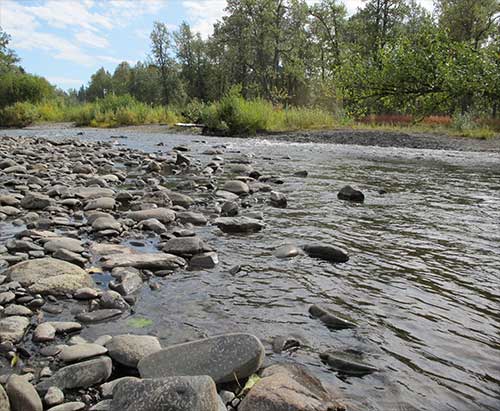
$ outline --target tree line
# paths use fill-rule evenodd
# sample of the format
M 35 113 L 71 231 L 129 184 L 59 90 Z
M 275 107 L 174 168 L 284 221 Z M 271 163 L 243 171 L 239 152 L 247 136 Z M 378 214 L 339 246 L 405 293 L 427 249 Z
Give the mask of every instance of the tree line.
M 182 106 L 191 101 L 210 102 L 220 100 L 236 86 L 245 99 L 261 98 L 281 107 L 298 106 L 320 107 L 339 114 L 358 117 L 370 114 L 390 113 L 411 114 L 417 117 L 433 114 L 469 113 L 497 117 L 500 98 L 500 3 L 496 0 L 436 0 L 434 11 L 430 12 L 413 0 L 366 0 L 356 13 L 350 16 L 340 0 L 322 0 L 310 6 L 304 0 L 227 0 L 225 16 L 214 25 L 213 34 L 205 40 L 186 23 L 182 23 L 177 30 L 170 32 L 165 23 L 156 22 L 151 33 L 151 53 L 147 59 L 134 65 L 123 62 L 111 73 L 102 68 L 93 74 L 88 84 L 77 90 L 70 90 L 67 97 L 70 101 L 92 102 L 110 95 L 130 95 L 141 102 L 153 105 L 173 105 Z M 16 95 L 4 100 L 9 77 L 28 75 L 8 69 L 16 66 L 16 56 L 7 49 L 8 37 L 3 32 L 0 42 L 0 98 L 4 101 L 37 97 Z M 38 84 L 39 94 L 47 91 L 42 87 L 43 79 L 33 77 Z

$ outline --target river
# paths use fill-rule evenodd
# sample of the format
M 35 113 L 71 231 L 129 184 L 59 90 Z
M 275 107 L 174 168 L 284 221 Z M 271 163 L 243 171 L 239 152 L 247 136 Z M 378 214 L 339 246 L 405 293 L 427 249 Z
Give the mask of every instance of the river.
M 255 203 L 252 209 L 264 211 L 267 227 L 261 232 L 249 235 L 226 235 L 210 224 L 199 230 L 201 237 L 218 251 L 220 262 L 216 270 L 181 272 L 164 279 L 159 291 L 144 290 L 135 308 L 137 314 L 154 321 L 145 331 L 160 337 L 163 345 L 226 332 L 244 331 L 253 333 L 263 340 L 268 348 L 267 363 L 286 361 L 305 364 L 324 381 L 333 385 L 351 403 L 363 410 L 496 411 L 500 406 L 500 154 L 323 144 L 312 144 L 260 139 L 237 139 L 151 133 L 129 130 L 59 129 L 3 130 L 3 135 L 22 135 L 54 138 L 75 137 L 78 130 L 83 132 L 82 139 L 111 141 L 110 136 L 125 133 L 129 138 L 115 140 L 129 147 L 152 152 L 169 152 L 175 145 L 184 144 L 191 148 L 190 155 L 206 164 L 212 157 L 200 154 L 209 147 L 222 144 L 226 146 L 225 160 L 244 154 L 252 155 L 252 166 L 261 173 L 281 177 L 285 183 L 276 187 L 288 197 L 287 209 L 272 208 L 264 203 Z M 349 251 L 350 262 L 335 265 L 300 256 L 290 260 L 281 260 L 273 257 L 273 249 L 285 243 L 301 244 L 313 241 L 337 245 Z M 328 349 L 361 351 L 364 361 L 381 370 L 361 378 L 339 378 L 320 361 L 318 354 Z M 356 329 L 331 331 L 308 315 L 308 307 L 316 302 L 357 323 Z M 274 354 L 269 348 L 274 336 L 301 333 L 310 343 L 293 354 Z M 130 331 L 124 319 L 87 328 L 82 337 Z M 367 198 L 362 205 L 337 200 L 337 191 L 347 183 L 359 187 Z M 233 276 L 228 270 L 237 263 L 243 267 Z M 292 176 L 298 170 L 308 170 L 307 178 Z M 186 181 L 184 176 L 172 178 L 173 185 Z

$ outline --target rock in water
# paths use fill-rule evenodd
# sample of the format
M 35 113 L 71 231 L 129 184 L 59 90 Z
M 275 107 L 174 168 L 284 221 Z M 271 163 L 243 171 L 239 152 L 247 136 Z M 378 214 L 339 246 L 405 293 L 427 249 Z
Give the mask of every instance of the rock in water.
M 348 354 L 340 352 L 326 352 L 319 355 L 322 361 L 335 371 L 342 375 L 351 376 L 355 376 L 359 377 L 370 374 L 374 372 L 378 371 L 378 369 L 369 365 L 360 362 L 351 358 Z
M 264 347 L 258 338 L 249 334 L 229 334 L 172 346 L 150 355 L 139 362 L 138 367 L 142 378 L 160 378 L 178 375 L 207 375 L 213 378 L 217 384 L 234 381 L 236 378 L 240 380 L 249 376 L 260 368 L 263 362 L 265 354 Z
M 110 377 L 112 369 L 112 360 L 108 357 L 98 357 L 98 358 L 78 363 L 61 368 L 51 377 L 41 382 L 36 386 L 37 390 L 43 392 L 53 386 L 62 390 L 78 388 L 85 388 L 104 382 Z
M 219 411 L 219 402 L 215 384 L 213 380 L 207 376 L 176 376 L 162 379 L 125 380 L 117 384 L 113 391 L 113 399 L 111 403 L 110 411 L 157 411 L 161 410 L 170 411 Z
M 318 305 L 313 305 L 309 308 L 309 312 L 313 317 L 318 318 L 328 327 L 334 329 L 341 329 L 352 328 L 356 327 L 356 324 L 338 317 L 325 308 Z
M 272 206 L 279 208 L 286 208 L 287 206 L 287 199 L 283 193 L 275 191 L 271 191 L 270 196 L 270 202 Z
M 319 380 L 307 372 L 304 367 L 296 365 L 286 364 L 288 365 L 274 365 L 265 369 L 262 375 L 263 378 L 253 386 L 238 407 L 238 411 L 335 411 L 344 409 L 323 386 Z
M 247 217 L 220 217 L 215 220 L 215 225 L 222 231 L 228 233 L 245 233 L 258 232 L 266 225 L 259 220 Z
M 23 286 L 29 288 L 30 292 L 35 293 L 61 295 L 76 292 L 79 288 L 88 287 L 93 287 L 94 283 L 91 277 L 83 269 L 78 266 L 65 261 L 46 257 L 48 258 L 35 259 L 21 262 L 8 269 L 5 273 L 11 281 L 18 281 Z
M 277 258 L 291 258 L 296 256 L 302 254 L 302 250 L 296 246 L 292 244 L 286 244 L 277 248 L 273 253 Z
M 135 368 L 140 360 L 156 352 L 161 350 L 161 346 L 157 338 L 153 336 L 141 335 L 120 335 L 112 337 L 112 339 L 106 346 L 112 359 L 121 364 L 126 366 Z
M 131 267 L 139 269 L 160 270 L 173 270 L 186 266 L 186 261 L 182 258 L 171 254 L 163 253 L 138 253 L 136 254 L 115 254 L 106 256 L 103 264 L 103 268 L 108 269 L 112 269 L 118 267 Z
M 325 260 L 334 263 L 348 262 L 349 258 L 347 252 L 342 249 L 327 245 L 306 245 L 302 247 L 302 248 L 306 254 L 310 257 Z
M 35 388 L 24 378 L 13 374 L 9 379 L 6 386 L 6 391 L 9 397 L 11 408 L 14 411 L 42 411 L 43 407 L 42 402 Z
M 357 190 L 348 185 L 346 186 L 345 186 L 339 191 L 337 195 L 338 199 L 356 202 L 362 203 L 364 201 L 365 197 L 363 193 L 359 190 Z

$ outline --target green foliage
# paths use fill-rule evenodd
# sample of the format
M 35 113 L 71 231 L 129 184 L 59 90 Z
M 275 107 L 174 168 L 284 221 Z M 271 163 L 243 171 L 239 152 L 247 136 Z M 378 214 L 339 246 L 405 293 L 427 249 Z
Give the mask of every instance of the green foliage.
M 55 95 L 54 87 L 44 78 L 21 72 L 17 70 L 13 70 L 0 75 L 0 108 L 11 105 L 17 102 L 29 102 L 36 103 L 41 101 L 44 99 L 53 98 Z
M 4 108 L 0 110 L 0 126 L 9 127 L 24 127 L 29 125 L 38 120 L 39 116 L 37 111 L 33 104 L 26 102 L 16 102 L 15 104 Z
M 153 321 L 150 319 L 139 317 L 135 317 L 137 318 L 133 318 L 129 319 L 127 323 L 130 327 L 135 328 L 145 328 L 150 326 L 153 325 Z

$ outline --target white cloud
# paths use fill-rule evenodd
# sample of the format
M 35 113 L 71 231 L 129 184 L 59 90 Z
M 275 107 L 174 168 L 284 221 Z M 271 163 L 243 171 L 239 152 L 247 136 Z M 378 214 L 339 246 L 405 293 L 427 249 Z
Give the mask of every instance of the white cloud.
M 81 31 L 75 34 L 76 40 L 81 43 L 88 46 L 98 48 L 102 48 L 109 47 L 109 41 L 104 37 L 98 35 L 90 31 Z
M 224 15 L 224 10 L 226 6 L 226 0 L 185 0 L 182 4 L 185 9 L 193 31 L 198 32 L 205 38 L 212 34 L 213 30 L 213 26 L 216 21 L 221 19 Z
M 74 87 L 72 88 L 78 87 L 84 83 L 85 82 L 80 79 L 75 79 L 64 77 L 55 76 L 51 77 L 47 77 L 48 81 L 59 86 Z

